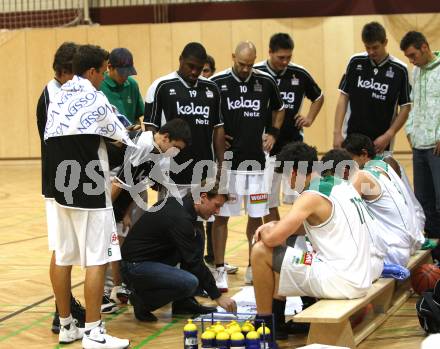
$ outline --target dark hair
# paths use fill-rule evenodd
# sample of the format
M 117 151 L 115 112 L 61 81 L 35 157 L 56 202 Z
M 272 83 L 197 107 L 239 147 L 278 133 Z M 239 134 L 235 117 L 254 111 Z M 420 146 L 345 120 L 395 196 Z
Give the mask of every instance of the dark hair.
M 215 61 L 213 57 L 209 55 L 207 55 L 206 62 L 210 67 L 211 71 L 214 73 L 216 69 L 215 65 Z
M 79 46 L 72 42 L 64 42 L 57 50 L 54 56 L 54 59 L 52 67 L 58 77 L 64 72 L 67 73 L 73 73 L 72 64 L 74 56 Z
M 102 66 L 104 62 L 109 59 L 109 53 L 105 50 L 98 46 L 92 45 L 80 45 L 76 53 L 73 58 L 73 70 L 74 74 L 81 76 L 88 70 L 92 68 L 99 70 Z
M 384 43 L 386 39 L 386 32 L 384 27 L 379 23 L 374 21 L 374 22 L 367 23 L 363 28 L 362 31 L 362 40 L 364 43 L 368 43 L 379 42 Z
M 420 32 L 414 31 L 410 31 L 405 34 L 405 35 L 401 40 L 400 45 L 400 49 L 403 51 L 412 46 L 417 49 L 420 49 L 423 44 L 427 44 L 429 46 L 425 36 Z
M 314 162 L 318 160 L 317 150 L 316 147 L 310 146 L 305 143 L 301 142 L 292 142 L 284 146 L 281 151 L 277 156 L 277 160 L 281 161 L 282 165 L 275 171 L 279 172 L 282 171 L 285 163 L 292 163 L 292 168 L 298 171 L 299 162 L 307 162 L 307 174 L 312 172 Z
M 325 169 L 323 173 L 321 174 L 324 176 L 335 175 L 336 169 L 339 164 L 344 161 L 349 161 L 353 162 L 352 157 L 348 151 L 344 149 L 333 149 L 325 153 L 321 159 L 322 163 L 324 164 L 330 161 L 332 161 L 332 167 L 329 169 Z M 337 173 L 336 175 L 341 178 L 344 178 L 344 173 Z
M 270 37 L 269 47 L 272 52 L 275 52 L 280 49 L 284 49 L 293 50 L 294 48 L 294 44 L 293 40 L 288 33 L 277 33 L 273 35 Z
M 176 118 L 166 123 L 157 131 L 161 134 L 167 133 L 170 141 L 183 141 L 187 147 L 191 144 L 191 130 L 187 122 L 182 119 Z
M 199 189 L 201 194 L 202 193 L 206 193 L 209 200 L 219 195 L 224 197 L 227 202 L 230 199 L 227 188 L 222 185 L 221 186 L 221 181 L 217 178 L 215 181 L 213 186 L 212 187 L 212 182 L 210 183 L 209 184 L 207 180 L 202 180 Z
M 205 49 L 202 44 L 201 44 L 197 42 L 189 42 L 184 48 L 181 54 L 181 58 L 182 58 L 186 59 L 192 57 L 197 59 L 203 62 L 206 62 L 207 58 L 207 54 Z
M 342 146 L 345 149 L 350 153 L 357 155 L 363 155 L 363 150 L 367 151 L 368 157 L 373 158 L 376 154 L 372 140 L 368 136 L 358 133 L 354 133 L 347 136 L 347 138 L 343 141 Z

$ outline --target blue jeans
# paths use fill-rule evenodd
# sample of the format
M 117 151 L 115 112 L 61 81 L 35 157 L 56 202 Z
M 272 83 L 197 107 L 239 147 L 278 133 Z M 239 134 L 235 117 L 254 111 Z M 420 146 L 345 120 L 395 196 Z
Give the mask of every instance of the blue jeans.
M 413 149 L 413 161 L 414 187 L 415 195 L 423 208 L 426 218 L 425 227 L 425 231 L 428 237 L 435 238 L 440 238 L 440 157 L 433 154 L 433 149 Z
M 186 271 L 162 263 L 149 261 L 136 263 L 121 261 L 121 270 L 124 280 L 127 284 L 142 300 L 146 310 L 153 311 L 171 302 L 190 297 L 193 295 L 198 285 L 198 280 L 196 276 Z

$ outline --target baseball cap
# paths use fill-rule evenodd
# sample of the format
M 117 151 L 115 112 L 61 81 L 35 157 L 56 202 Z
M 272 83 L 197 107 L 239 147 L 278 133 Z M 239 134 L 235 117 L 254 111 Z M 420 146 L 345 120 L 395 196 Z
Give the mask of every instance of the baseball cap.
M 133 75 L 138 75 L 133 65 L 133 56 L 129 50 L 125 48 L 117 48 L 112 50 L 109 56 L 109 62 L 117 71 L 120 75 L 125 77 Z

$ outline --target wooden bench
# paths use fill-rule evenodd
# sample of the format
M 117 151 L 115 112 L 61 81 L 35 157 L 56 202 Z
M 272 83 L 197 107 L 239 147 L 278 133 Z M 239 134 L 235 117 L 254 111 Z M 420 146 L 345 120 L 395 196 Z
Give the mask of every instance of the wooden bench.
M 412 293 L 410 279 L 403 281 L 397 281 L 393 279 L 387 279 L 381 278 L 374 283 L 365 297 L 351 300 L 321 300 L 311 306 L 293 317 L 294 322 L 311 323 L 307 341 L 307 344 L 317 343 L 355 348 L 363 340 L 382 324 L 386 319 L 402 306 Z M 432 262 L 430 250 L 419 250 L 410 260 L 408 264 L 408 268 L 411 272 L 420 265 Z M 353 329 L 350 322 L 350 317 L 371 303 L 373 306 L 373 310 L 369 312 L 362 322 Z

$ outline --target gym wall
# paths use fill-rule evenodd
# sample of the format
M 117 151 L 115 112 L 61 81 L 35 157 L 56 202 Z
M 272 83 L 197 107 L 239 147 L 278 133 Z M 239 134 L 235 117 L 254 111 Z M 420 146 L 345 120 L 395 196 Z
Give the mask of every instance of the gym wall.
M 389 52 L 408 64 L 399 47 L 400 38 L 409 30 L 418 30 L 424 32 L 433 50 L 440 49 L 440 14 L 407 14 L 403 15 L 379 15 L 243 20 L 238 20 L 106 26 L 82 26 L 71 28 L 43 29 L 28 29 L 0 34 L 0 60 L 2 67 L 0 75 L 0 126 L 3 132 L 0 142 L 0 158 L 37 158 L 41 155 L 35 115 L 36 103 L 45 85 L 53 76 L 51 65 L 56 48 L 64 41 L 96 44 L 110 50 L 116 47 L 126 47 L 132 51 L 138 73 L 137 79 L 143 96 L 153 79 L 177 69 L 179 53 L 188 41 L 201 41 L 215 59 L 218 71 L 231 66 L 231 53 L 239 40 L 252 40 L 257 48 L 257 62 L 267 57 L 269 37 L 276 32 L 288 32 L 293 36 L 295 43 L 293 61 L 305 67 L 318 82 L 325 94 L 325 103 L 313 126 L 305 131 L 305 141 L 316 145 L 322 153 L 332 146 L 334 112 L 338 95 L 337 87 L 346 65 L 352 54 L 363 51 L 363 46 L 360 35 L 363 24 L 375 20 L 381 22 L 387 30 Z M 400 131 L 394 149 L 398 152 L 410 152 L 404 133 Z M 308 103 L 304 103 L 303 112 L 308 111 Z

